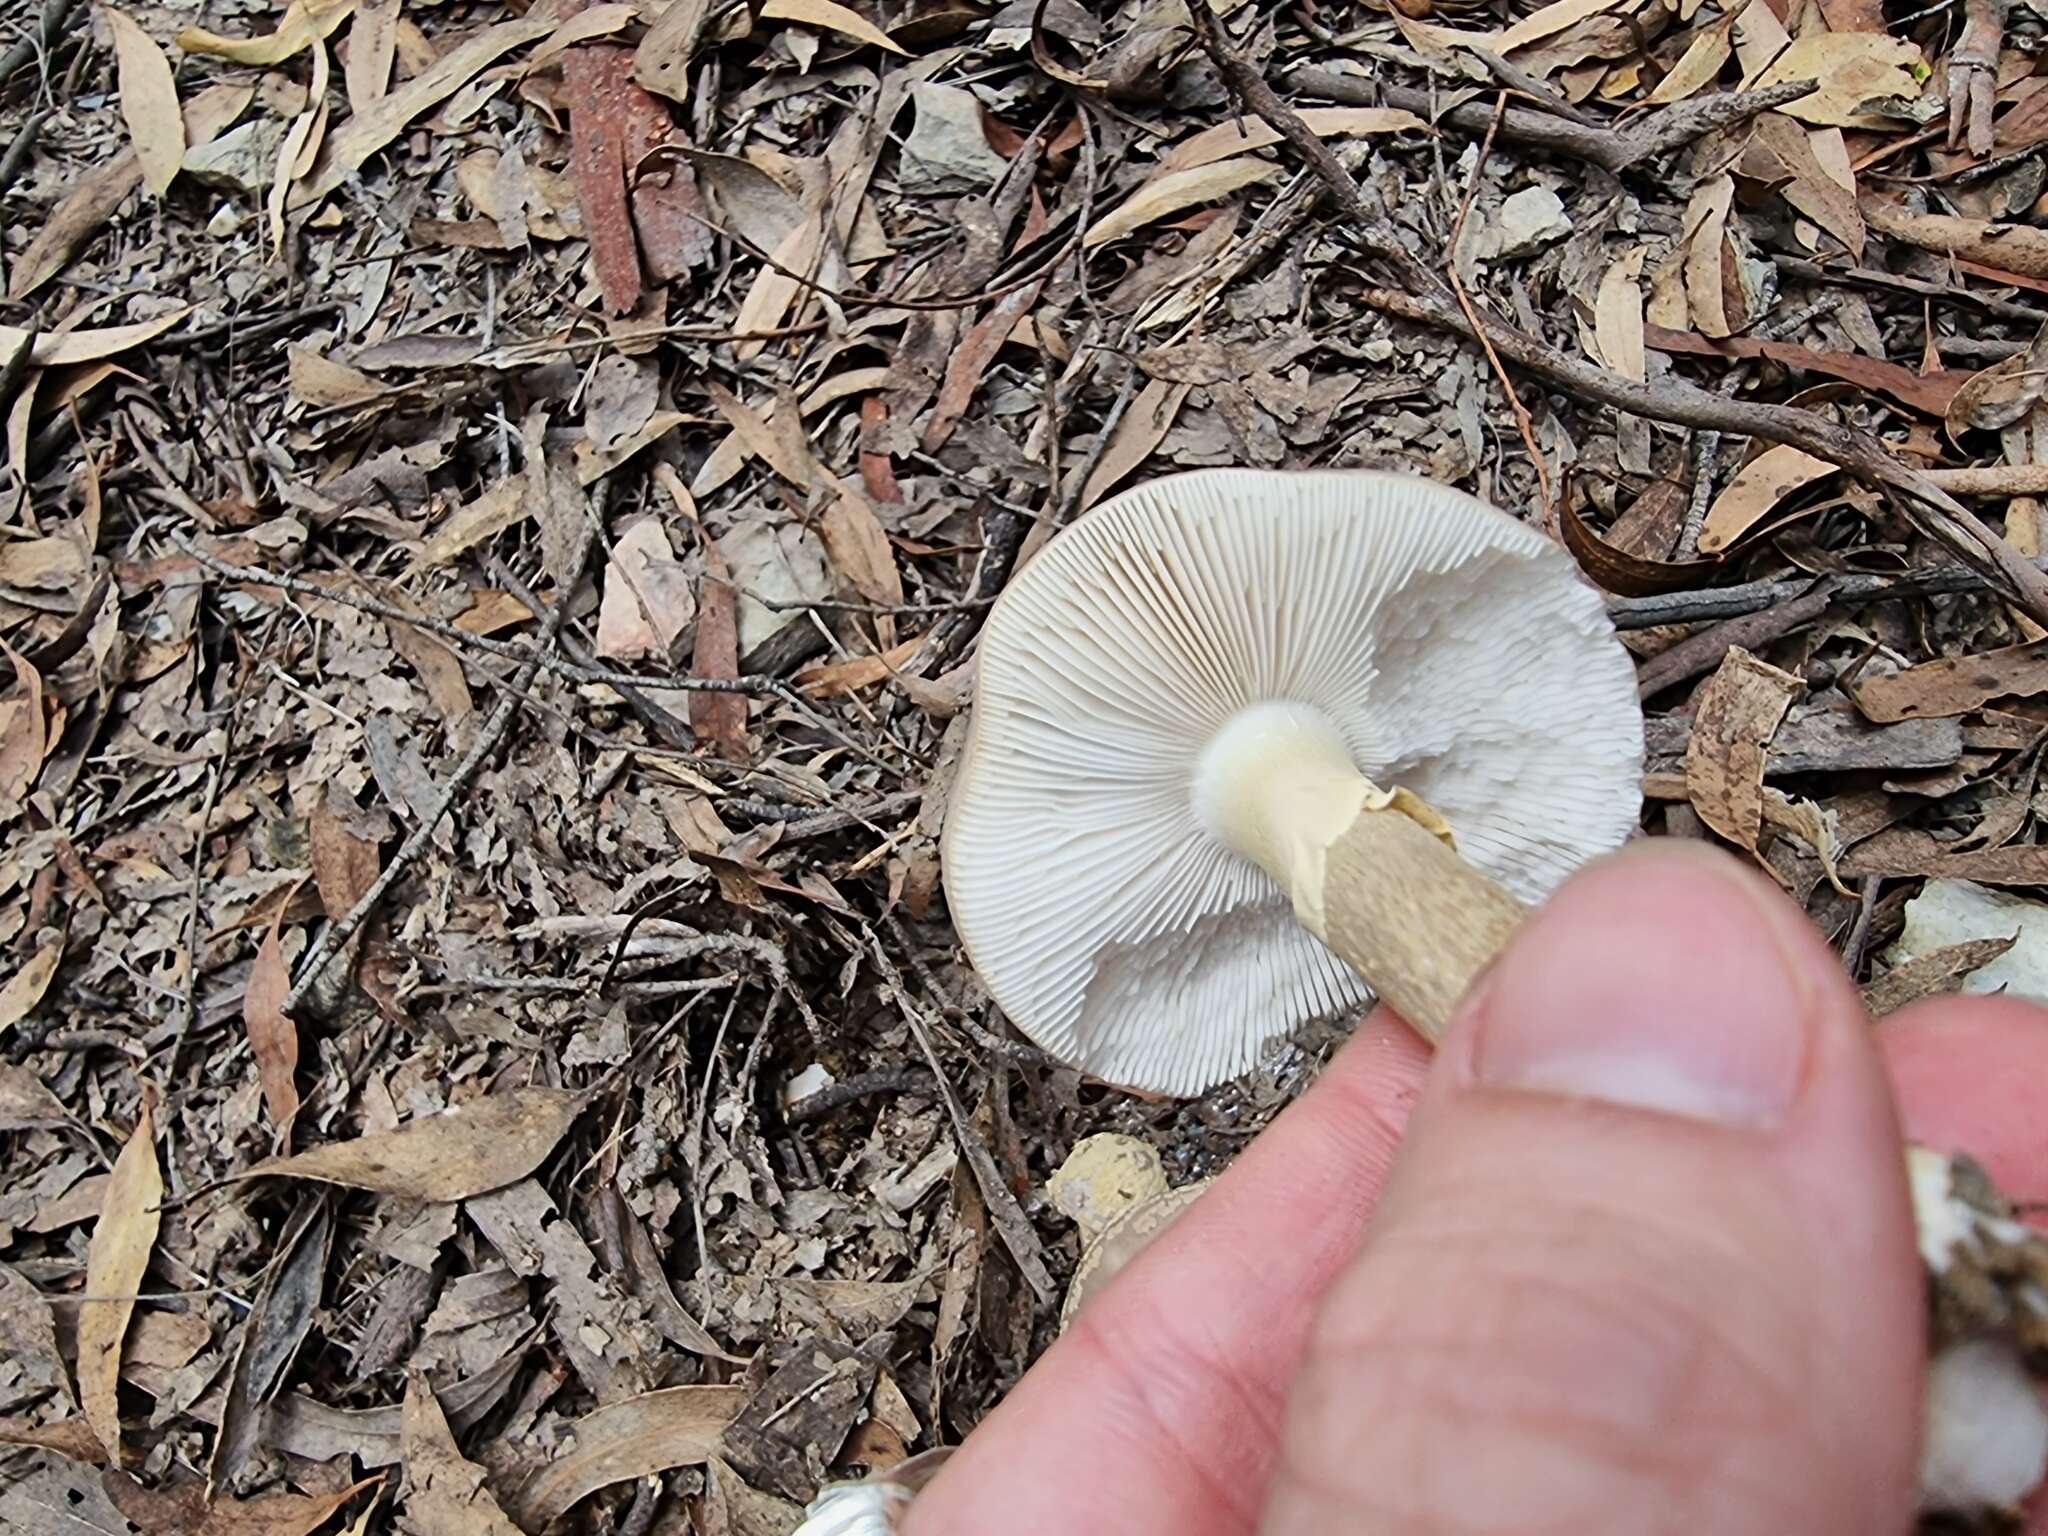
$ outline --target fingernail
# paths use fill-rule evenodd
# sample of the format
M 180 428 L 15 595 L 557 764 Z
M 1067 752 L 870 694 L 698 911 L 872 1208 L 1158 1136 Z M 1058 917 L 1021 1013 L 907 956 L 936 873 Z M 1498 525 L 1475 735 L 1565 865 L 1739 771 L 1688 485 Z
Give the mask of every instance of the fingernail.
M 1472 1071 L 1487 1086 L 1608 1102 L 1735 1126 L 1769 1128 L 1784 1122 L 1800 1085 L 1817 998 L 1795 937 L 1804 916 L 1753 881 L 1727 856 L 1699 845 L 1657 838 L 1590 866 L 1566 884 L 1522 930 L 1494 967 L 1472 1005 L 1478 1012 Z

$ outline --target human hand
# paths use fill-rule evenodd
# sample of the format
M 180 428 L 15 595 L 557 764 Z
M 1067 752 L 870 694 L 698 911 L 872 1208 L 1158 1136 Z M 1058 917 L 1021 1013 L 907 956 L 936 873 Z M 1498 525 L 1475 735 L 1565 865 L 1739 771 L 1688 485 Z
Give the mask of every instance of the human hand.
M 1923 1145 L 1972 1153 L 2016 1199 L 2048 1193 L 2048 1146 L 2038 1128 L 2048 1083 L 2048 1014 L 1999 998 L 1943 999 L 1905 1011 L 1873 1032 L 1837 962 L 1805 919 L 1761 878 L 1698 846 L 1657 840 L 1588 867 L 1532 918 L 1467 1002 L 1434 1061 L 1400 1021 L 1380 1012 L 1214 1187 L 1106 1288 L 909 1508 L 903 1536 L 1322 1536 L 1371 1530 L 1867 1534 L 1908 1528 L 1914 1504 L 1924 1317 L 1897 1123 Z

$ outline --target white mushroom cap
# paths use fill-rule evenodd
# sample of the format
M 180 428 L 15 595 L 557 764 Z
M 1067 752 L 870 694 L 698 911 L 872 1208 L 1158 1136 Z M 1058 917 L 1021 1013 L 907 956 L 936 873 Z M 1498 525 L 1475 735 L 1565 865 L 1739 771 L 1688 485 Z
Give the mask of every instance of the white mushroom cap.
M 1268 472 L 1228 469 L 1174 475 L 1120 494 L 1051 541 L 1007 586 L 982 635 L 975 715 L 943 833 L 946 895 L 963 943 L 999 1005 L 1041 1047 L 1106 1082 L 1161 1093 L 1195 1093 L 1249 1069 L 1267 1040 L 1371 998 L 1361 978 L 1295 921 L 1287 894 L 1261 868 L 1225 847 L 1196 801 L 1197 768 L 1218 732 L 1263 705 L 1308 706 L 1280 713 L 1329 727 L 1367 779 L 1417 794 L 1448 821 L 1461 853 L 1523 900 L 1538 901 L 1585 859 L 1621 844 L 1639 816 L 1642 730 L 1632 662 L 1615 638 L 1602 601 L 1558 545 L 1478 499 L 1428 480 L 1366 471 Z

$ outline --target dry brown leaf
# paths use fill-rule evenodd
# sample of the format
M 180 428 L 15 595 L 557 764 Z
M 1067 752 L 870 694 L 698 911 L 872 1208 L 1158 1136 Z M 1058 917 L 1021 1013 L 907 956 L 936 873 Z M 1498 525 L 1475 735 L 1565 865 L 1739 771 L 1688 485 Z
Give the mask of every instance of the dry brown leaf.
M 684 104 L 690 100 L 688 67 L 695 55 L 711 0 L 669 0 L 636 47 L 633 76 L 643 88 Z
M 583 1094 L 532 1087 L 494 1094 L 437 1114 L 421 1116 L 396 1131 L 374 1133 L 257 1164 L 234 1177 L 295 1177 L 437 1202 L 469 1198 L 523 1179 L 554 1149 L 587 1100 Z
M 161 199 L 178 174 L 186 148 L 184 124 L 177 97 L 171 64 L 159 45 L 126 13 L 111 6 L 103 6 L 115 49 L 122 114 L 146 184 Z
M 386 394 L 386 387 L 374 377 L 358 369 L 333 360 L 308 345 L 287 346 L 288 380 L 292 399 L 298 403 L 318 407 L 343 407 L 365 404 Z
M 2005 954 L 2018 942 L 2017 936 L 1969 940 L 1932 950 L 1899 965 L 1861 989 L 1861 999 L 1866 1013 L 1873 1019 L 1881 1018 L 1917 1000 L 1958 991 L 1967 976 Z
M 366 112 L 389 90 L 396 49 L 396 36 L 403 0 L 366 0 L 359 4 L 349 36 L 344 80 L 352 112 Z
M 807 492 L 813 488 L 815 466 L 809 455 L 775 430 L 771 419 L 747 406 L 719 382 L 707 378 L 700 384 L 730 425 L 746 452 L 760 459 L 799 491 Z
M 61 1104 L 30 1068 L 9 1063 L 0 1063 L 0 1131 L 14 1131 L 62 1126 L 70 1123 L 70 1118 Z
M 414 563 L 414 570 L 447 564 L 471 548 L 522 521 L 531 510 L 526 497 L 527 482 L 517 477 L 502 481 L 455 510 L 440 528 L 425 541 Z
M 42 678 L 38 669 L 15 649 L 0 641 L 0 649 L 13 668 L 21 693 L 0 703 L 0 809 L 17 810 L 37 780 L 51 745 Z M 40 588 L 44 584 L 8 567 L 10 563 L 0 556 L 0 567 L 10 585 Z M 62 540 L 58 554 L 69 556 L 62 568 L 68 578 L 76 561 L 76 546 Z M 4 547 L 8 553 L 19 551 L 26 545 L 60 541 L 28 541 Z M 12 1021 L 0 1017 L 0 1029 Z M 75 578 L 82 579 L 85 571 L 79 569 Z
M 835 570 L 867 602 L 888 606 L 901 605 L 905 599 L 892 547 L 873 508 L 859 495 L 843 488 L 820 519 L 819 530 Z
M 1269 179 L 1278 171 L 1273 163 L 1248 155 L 1177 170 L 1149 181 L 1097 221 L 1085 233 L 1082 244 L 1090 249 L 1132 232 L 1160 218 L 1198 204 L 1221 198 L 1240 188 Z
M 887 680 L 914 655 L 922 642 L 920 637 L 911 637 L 883 654 L 852 657 L 803 669 L 796 674 L 795 682 L 809 696 L 822 698 L 851 693 Z
M 406 130 L 414 119 L 455 92 L 507 52 L 548 35 L 558 22 L 542 7 L 536 13 L 491 25 L 473 34 L 400 87 L 379 98 L 370 111 L 356 115 L 328 139 L 314 175 L 296 187 L 288 205 L 295 208 L 318 202 L 338 187 L 352 173 Z
M 1727 550 L 1792 492 L 1838 470 L 1839 466 L 1787 445 L 1777 445 L 1767 449 L 1739 471 L 1712 503 L 1701 529 L 1698 546 L 1702 554 Z
M 1698 329 L 1710 338 L 1728 337 L 1736 327 L 1727 309 L 1729 282 L 1725 264 L 1731 257 L 1726 236 L 1727 222 L 1734 194 L 1733 178 L 1723 172 L 1702 184 L 1693 194 L 1684 217 L 1685 239 L 1684 286 L 1689 313 Z
M 15 264 L 9 278 L 8 297 L 17 300 L 25 298 L 62 270 L 79 248 L 109 220 L 143 179 L 140 161 L 130 149 L 89 169 L 41 224 Z M 254 85 L 222 84 L 209 87 L 185 107 L 182 117 L 186 143 L 193 145 L 208 143 L 232 123 L 255 97 Z M 0 341 L 0 355 L 5 355 L 10 345 Z
M 332 35 L 356 9 L 357 0 L 327 0 L 323 3 L 293 0 L 273 33 L 242 39 L 228 38 L 199 27 L 186 28 L 176 37 L 178 47 L 186 53 L 219 57 L 241 64 L 261 67 L 282 63 L 313 44 Z
M 191 313 L 191 306 L 184 306 L 148 321 L 119 326 L 34 334 L 29 365 L 44 368 L 67 366 L 102 359 L 139 346 L 176 327 Z M 0 352 L 8 352 L 31 336 L 19 327 L 0 325 Z
M 1717 340 L 1653 323 L 1646 325 L 1646 343 L 1656 350 L 1704 356 L 1762 357 L 1879 391 L 1912 408 L 1939 417 L 1970 373 L 1953 370 L 1924 375 L 1898 364 L 1853 353 L 1838 353 L 1791 343 L 1737 335 Z
M 328 108 L 327 97 L 331 74 L 330 54 L 324 39 L 313 41 L 312 83 L 309 89 L 307 108 L 295 117 L 281 144 L 266 205 L 270 245 L 274 257 L 282 248 L 285 236 L 285 216 L 293 184 L 311 168 L 311 161 L 323 136 Z
M 1598 537 L 1586 524 L 1577 510 L 1568 505 L 1561 508 L 1560 528 L 1565 545 L 1588 576 L 1605 591 L 1630 596 L 1642 596 L 1700 586 L 1719 568 L 1717 561 L 1699 560 L 1680 561 L 1645 558 Z M 1659 486 L 1674 484 L 1664 480 Z
M 696 599 L 687 574 L 675 555 L 658 517 L 644 517 L 625 527 L 615 542 L 606 568 L 598 621 L 596 653 L 611 660 L 669 659 L 675 642 L 696 618 Z
M 1856 844 L 1841 860 L 1843 873 L 1852 877 L 1869 876 L 1898 877 L 1919 876 L 1963 879 L 1994 886 L 2035 886 L 2048 884 L 2048 844 L 2016 843 L 2001 847 L 1958 852 L 1928 832 L 1917 828 L 1892 827 Z
M 131 1475 L 109 1471 L 102 1482 L 114 1506 L 146 1536 L 312 1536 L 352 1498 L 377 1480 L 371 1479 L 327 1493 L 309 1494 L 280 1493 L 245 1499 L 218 1497 L 209 1500 L 200 1484 L 188 1483 L 165 1489 L 147 1489 Z
M 767 0 L 761 11 L 763 20 L 789 20 L 810 26 L 828 29 L 906 57 L 910 56 L 908 51 L 853 9 L 834 0 Z
M 1968 430 L 2000 431 L 2014 426 L 2033 412 L 2048 385 L 2048 324 L 2043 324 L 2024 351 L 1994 363 L 1970 376 L 1956 391 L 1945 414 L 1944 427 L 1950 438 L 1959 443 Z
M 1613 263 L 1603 273 L 1597 293 L 1595 316 L 1595 334 L 1602 361 L 1612 370 L 1641 383 L 1646 377 L 1644 302 L 1640 281 L 1648 249 L 1639 246 Z
M 5 1264 L 0 1264 L 0 1354 L 10 1357 L 28 1376 L 29 1380 L 54 1389 L 61 1399 L 71 1398 L 70 1381 L 58 1343 L 51 1308 L 37 1287 L 19 1272 Z
M 1851 691 L 1858 710 L 1868 719 L 1882 723 L 1911 719 L 1963 715 L 1999 697 L 2036 695 L 2048 691 L 2048 639 L 1972 655 L 1941 658 L 1885 676 L 1865 677 Z
M 282 949 L 281 927 L 289 897 L 266 929 L 246 984 L 243 1005 L 245 1031 L 257 1066 L 266 1109 L 273 1127 L 281 1138 L 286 1137 L 300 1103 L 295 1077 L 299 1056 L 297 1025 L 282 1009 L 291 987 L 291 977 Z
M 1111 439 L 1083 489 L 1077 511 L 1085 511 L 1144 462 L 1165 438 L 1193 386 L 1164 379 L 1150 379 L 1138 393 L 1111 435 Z
M 1685 760 L 1685 785 L 1696 813 L 1715 832 L 1753 854 L 1763 823 L 1763 777 L 1768 744 L 1794 699 L 1804 690 L 1800 680 L 1771 666 L 1740 647 L 1732 647 L 1714 675 L 1695 694 L 1695 721 Z
M 536 1530 L 553 1522 L 590 1493 L 613 1484 L 682 1466 L 702 1464 L 719 1451 L 723 1432 L 746 1401 L 746 1388 L 735 1385 L 692 1385 L 650 1392 L 597 1410 L 572 1424 L 570 1443 L 534 1473 L 520 1492 L 519 1505 L 525 1523 Z
M 503 1512 L 486 1485 L 485 1471 L 463 1457 L 432 1387 L 422 1374 L 415 1372 L 408 1376 L 401 1417 L 401 1453 L 405 1474 L 405 1508 L 408 1521 L 420 1536 L 523 1536 Z
M 571 164 L 584 234 L 589 242 L 592 262 L 606 306 L 615 314 L 628 314 L 638 306 L 644 288 L 640 252 L 628 199 L 628 165 L 622 87 L 631 85 L 629 56 L 614 47 L 578 47 L 569 54 L 562 71 L 570 108 Z
M 1716 21 L 1695 32 L 1685 52 L 1645 99 L 1647 105 L 1663 105 L 1685 100 L 1715 81 L 1733 53 L 1732 30 L 1750 0 L 1739 0 Z
M 1277 131 L 1258 119 L 1249 118 L 1216 124 L 1179 142 L 1160 159 L 1152 179 L 1275 145 L 1281 141 Z M 1414 113 L 1394 108 L 1358 107 L 1303 108 L 1296 115 L 1318 137 L 1336 137 L 1427 130 L 1427 123 Z
M 1482 34 L 1436 25 L 1416 24 L 1403 29 L 1444 49 L 1473 45 L 1502 55 L 1551 37 L 1590 17 L 1613 11 L 1627 14 L 1641 8 L 1641 0 L 1556 0 L 1503 29 Z
M 323 802 L 316 806 L 309 819 L 310 864 L 322 908 L 330 920 L 340 921 L 367 892 L 381 871 L 378 844 L 372 839 L 358 836 Z
M 1790 81 L 1818 81 L 1818 90 L 1777 109 L 1804 122 L 1827 126 L 1884 129 L 1896 127 L 1894 119 L 1861 110 L 1871 101 L 1885 98 L 1916 99 L 1927 63 L 1913 42 L 1881 33 L 1819 31 L 1792 40 L 1754 83 L 1758 88 Z
M 145 1092 L 134 1132 L 117 1157 L 88 1249 L 85 1290 L 94 1299 L 80 1303 L 77 1328 L 79 1398 L 85 1417 L 115 1466 L 121 1461 L 118 1392 L 122 1346 L 159 1232 L 163 1184 L 153 1141 L 153 1113 L 149 1095 Z
M 1043 291 L 1044 283 L 1031 283 L 1004 296 L 964 336 L 948 358 L 945 375 L 920 442 L 926 453 L 936 453 L 967 411 L 989 365 Z
M 38 1005 L 46 991 L 62 957 L 64 943 L 59 939 L 45 944 L 17 968 L 0 989 L 0 1030 L 8 1029 L 25 1017 Z

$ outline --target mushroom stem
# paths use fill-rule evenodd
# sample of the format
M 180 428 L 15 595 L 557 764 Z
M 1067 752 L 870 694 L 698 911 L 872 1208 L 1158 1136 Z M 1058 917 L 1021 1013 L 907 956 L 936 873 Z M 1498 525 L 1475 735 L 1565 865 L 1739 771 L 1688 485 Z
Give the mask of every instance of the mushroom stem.
M 1447 825 L 1426 803 L 1404 789 L 1383 790 L 1357 770 L 1347 746 L 1327 717 L 1307 706 L 1283 702 L 1249 708 L 1228 722 L 1204 750 L 1196 771 L 1195 803 L 1210 831 L 1234 851 L 1256 863 L 1289 892 L 1298 920 L 1322 940 L 1429 1041 L 1438 1041 L 1470 982 L 1489 964 L 1527 913 L 1525 906 L 1453 850 Z

